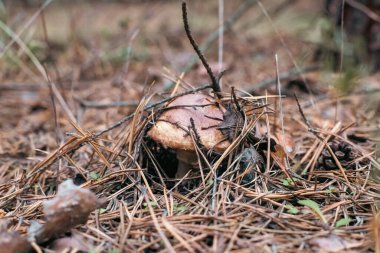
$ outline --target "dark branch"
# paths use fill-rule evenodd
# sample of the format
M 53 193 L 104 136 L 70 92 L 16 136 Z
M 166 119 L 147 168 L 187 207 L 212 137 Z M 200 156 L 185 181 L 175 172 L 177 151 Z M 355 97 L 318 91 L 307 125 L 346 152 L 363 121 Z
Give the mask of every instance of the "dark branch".
M 298 98 L 296 94 L 294 94 L 295 99 L 297 103 L 298 109 L 301 115 L 304 122 L 308 127 L 310 129 L 312 128 L 310 123 L 306 117 L 299 102 Z
M 307 119 L 305 115 L 299 102 L 298 98 L 295 93 L 294 96 L 296 100 L 298 108 L 304 122 L 307 126 L 308 127 L 308 131 L 310 132 L 317 138 L 322 142 L 324 142 L 323 138 L 322 137 L 318 135 L 317 131 L 312 127 L 310 123 Z
M 221 90 L 219 84 L 206 59 L 199 48 L 192 35 L 191 32 L 188 22 L 187 11 L 187 6 L 185 1 L 183 1 L 182 4 L 182 12 L 184 27 L 185 30 L 188 38 L 190 42 L 197 54 L 205 68 L 211 80 L 212 89 L 213 89 L 217 97 L 220 98 L 220 94 Z

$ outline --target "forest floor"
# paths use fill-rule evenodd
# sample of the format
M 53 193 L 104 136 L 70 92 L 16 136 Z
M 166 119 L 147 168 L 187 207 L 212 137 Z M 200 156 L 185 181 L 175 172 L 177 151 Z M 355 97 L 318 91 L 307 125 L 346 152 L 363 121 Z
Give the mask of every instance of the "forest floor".
M 305 1 L 241 0 L 224 2 L 224 19 L 236 17 L 230 29 L 224 32 L 222 94 L 221 105 L 243 117 L 242 122 L 234 123 L 230 149 L 212 154 L 200 146 L 197 154 L 199 163 L 184 179 L 174 177 L 178 162 L 172 149 L 166 150 L 147 135 L 169 98 L 209 83 L 209 76 L 193 50 L 183 28 L 181 6 L 178 1 L 83 1 L 79 3 L 54 1 L 43 8 L 26 2 L 6 2 L 0 11 L 2 49 L 0 56 L 0 235 L 18 238 L 12 231 L 16 231 L 24 238 L 29 238 L 24 247 L 25 253 L 31 246 L 35 252 L 62 252 L 70 247 L 85 252 L 380 252 L 380 216 L 377 212 L 380 199 L 380 166 L 376 156 L 380 125 L 380 75 L 371 73 L 364 65 L 346 68 L 344 56 L 335 64 L 317 57 L 317 51 L 327 44 L 324 32 L 332 24 L 323 14 L 323 1 Z M 197 42 L 202 46 L 218 29 L 218 1 L 196 1 L 188 3 L 190 27 Z M 217 36 L 202 49 L 213 71 L 219 73 Z M 58 186 L 69 179 L 88 192 L 83 192 L 72 186 L 74 194 L 60 200 Z M 72 207 L 48 213 L 53 198 Z M 43 224 L 45 231 L 32 238 L 35 222 Z M 253 151 L 251 163 L 244 163 L 244 154 Z M 46 224 L 53 224 L 59 228 L 50 233 Z M 71 203 L 69 199 L 76 197 L 84 203 Z M 96 196 L 96 203 L 91 202 L 93 192 Z M 9 244 L 0 238 L 0 246 Z M 199 92 L 211 94 L 208 88 Z

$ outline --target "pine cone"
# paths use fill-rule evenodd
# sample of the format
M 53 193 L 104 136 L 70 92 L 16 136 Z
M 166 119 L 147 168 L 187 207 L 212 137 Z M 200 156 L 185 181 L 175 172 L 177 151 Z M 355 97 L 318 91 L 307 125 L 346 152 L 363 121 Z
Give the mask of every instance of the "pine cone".
M 355 164 L 351 163 L 357 156 L 356 155 L 353 151 L 351 147 L 344 142 L 341 142 L 335 141 L 329 144 L 330 147 L 339 161 L 343 169 L 353 169 L 355 166 Z M 331 155 L 328 149 L 324 148 L 318 160 L 317 164 L 317 168 L 321 170 L 338 170 L 339 168 L 335 162 L 334 158 Z

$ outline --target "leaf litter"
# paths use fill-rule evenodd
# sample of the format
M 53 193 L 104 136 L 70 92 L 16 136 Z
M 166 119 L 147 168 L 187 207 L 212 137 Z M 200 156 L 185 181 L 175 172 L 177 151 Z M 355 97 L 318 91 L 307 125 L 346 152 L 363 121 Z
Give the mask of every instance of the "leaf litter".
M 161 111 L 168 103 L 184 93 L 202 92 L 212 96 L 209 86 L 193 91 L 182 78 L 170 76 L 179 83 L 177 92 L 161 100 L 152 94 L 143 95 L 134 112 L 113 127 L 108 121 L 94 117 L 93 132 L 82 129 L 79 124 L 72 122 L 71 132 L 57 144 L 57 136 L 36 132 L 42 125 L 29 125 L 21 137 L 14 132 L 5 137 L 1 148 L 8 151 L 1 153 L 2 163 L 0 193 L 0 216 L 3 222 L 0 246 L 14 241 L 27 252 L 32 247 L 36 250 L 59 250 L 72 247 L 84 251 L 112 252 L 122 248 L 124 252 L 187 251 L 192 252 L 215 251 L 235 251 L 254 248 L 256 252 L 293 252 L 299 250 L 314 252 L 367 252 L 379 247 L 379 222 L 377 213 L 379 181 L 375 179 L 379 166 L 374 154 L 376 140 L 372 134 L 379 127 L 365 112 L 374 113 L 363 105 L 368 93 L 361 91 L 339 98 L 327 91 L 327 96 L 315 95 L 311 104 L 307 95 L 300 96 L 298 106 L 296 100 L 285 98 L 280 105 L 277 92 L 253 96 L 237 89 L 220 93 L 219 103 L 227 108 L 219 127 L 232 144 L 223 152 L 205 151 L 193 128 L 186 129 L 193 139 L 198 162 L 182 179 L 174 177 L 178 163 L 175 152 L 152 141 L 146 133 L 157 120 Z M 332 141 L 348 145 L 357 155 L 342 165 L 339 159 L 342 151 L 333 149 Z M 317 162 L 323 155 L 328 156 L 330 163 L 335 163 L 335 169 L 320 167 Z M 25 122 L 38 123 L 48 121 L 45 114 Z M 325 81 L 310 74 L 310 80 L 320 87 Z M 282 125 L 278 109 L 281 105 L 284 114 Z M 27 154 L 36 160 L 25 160 L 22 154 Z M 28 231 L 36 239 L 26 241 Z M 65 179 L 74 179 L 76 186 Z M 36 112 L 45 110 L 41 105 Z M 57 122 L 64 128 L 64 122 Z M 379 85 L 372 81 L 370 85 Z

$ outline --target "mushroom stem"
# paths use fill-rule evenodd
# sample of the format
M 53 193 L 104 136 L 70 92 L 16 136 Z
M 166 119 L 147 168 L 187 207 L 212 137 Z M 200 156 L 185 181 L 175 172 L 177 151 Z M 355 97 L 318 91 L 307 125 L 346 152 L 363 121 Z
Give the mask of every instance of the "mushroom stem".
M 176 178 L 183 178 L 194 166 L 198 161 L 196 153 L 193 151 L 181 150 L 177 150 L 178 168 L 177 166 Z

